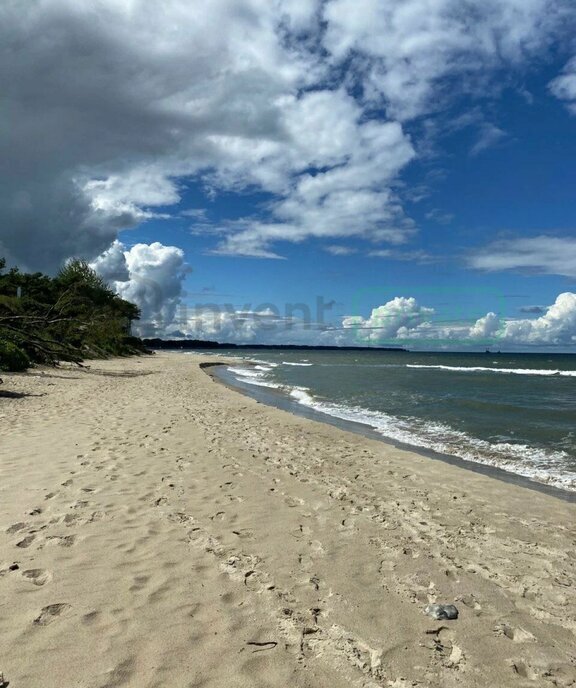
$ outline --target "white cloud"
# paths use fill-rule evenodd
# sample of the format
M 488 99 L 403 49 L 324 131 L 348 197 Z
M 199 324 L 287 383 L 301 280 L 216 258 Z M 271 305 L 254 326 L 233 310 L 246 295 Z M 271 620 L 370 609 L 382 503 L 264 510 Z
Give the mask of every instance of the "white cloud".
M 438 257 L 428 254 L 423 250 L 403 251 L 395 249 L 376 249 L 368 252 L 368 257 L 379 258 L 385 258 L 393 260 L 418 263 L 420 264 L 433 263 L 438 261 Z
M 367 319 L 360 316 L 346 316 L 342 322 L 343 329 L 353 330 L 355 339 L 371 344 L 399 337 L 403 338 L 409 336 L 411 332 L 430 319 L 434 313 L 434 309 L 420 306 L 414 297 L 396 297 L 387 303 L 372 310 L 371 314 Z
M 259 153 L 252 145 L 249 157 L 249 170 L 227 167 L 225 173 L 235 176 L 253 175 L 262 187 L 279 195 L 270 206 L 270 220 L 266 222 L 245 220 L 228 227 L 234 229 L 218 247 L 217 253 L 276 257 L 269 247 L 272 242 L 280 240 L 299 242 L 311 237 L 322 238 L 360 237 L 375 241 L 402 243 L 414 230 L 414 223 L 405 216 L 399 200 L 390 186 L 401 170 L 415 155 L 413 147 L 398 123 L 390 122 L 362 121 L 363 111 L 352 98 L 341 91 L 323 91 L 306 94 L 299 99 L 289 98 L 284 101 L 283 123 L 290 136 L 288 142 L 268 145 Z
M 469 264 L 475 268 L 488 271 L 513 270 L 523 270 L 537 273 L 562 275 L 570 277 L 576 276 L 576 238 L 566 237 L 555 237 L 542 235 L 535 237 L 504 240 L 492 244 L 470 257 Z
M 484 339 L 494 337 L 498 332 L 501 326 L 501 324 L 499 316 L 493 312 L 489 312 L 484 316 L 478 319 L 469 332 L 469 336 L 472 340 L 479 339 Z
M 141 321 L 134 326 L 135 331 L 143 336 L 152 336 L 166 333 L 167 328 L 171 327 L 177 316 L 177 309 L 183 297 L 183 282 L 190 269 L 185 261 L 183 250 L 173 246 L 165 246 L 157 242 L 150 244 L 137 244 L 128 249 L 116 240 L 111 247 L 97 258 L 91 265 L 103 278 L 107 280 L 121 297 L 136 304 L 141 310 Z
M 573 57 L 566 65 L 561 75 L 552 80 L 549 85 L 552 94 L 561 100 L 565 101 L 567 107 L 571 113 L 576 115 L 576 57 Z
M 367 97 L 384 102 L 392 116 L 407 120 L 443 106 L 447 79 L 458 78 L 460 88 L 470 92 L 484 84 L 492 69 L 515 66 L 550 43 L 554 31 L 570 9 L 570 3 L 559 0 L 487 0 L 464 3 L 460 0 L 329 0 L 325 12 L 327 23 L 326 44 L 335 59 L 344 59 L 355 53 L 367 58 L 363 64 L 366 74 L 364 85 Z
M 508 137 L 506 132 L 492 124 L 484 123 L 481 128 L 478 139 L 471 149 L 470 154 L 474 156 L 478 155 L 489 148 L 493 147 L 500 143 Z
M 576 345 L 576 294 L 571 292 L 559 294 L 554 304 L 548 307 L 545 314 L 535 319 L 527 319 L 511 320 L 506 322 L 498 338 L 505 342 L 518 345 L 539 346 L 560 346 L 567 347 Z
M 325 251 L 332 255 L 337 256 L 345 256 L 352 255 L 358 252 L 356 248 L 340 245 L 328 245 L 324 247 Z
M 26 267 L 53 270 L 69 255 L 93 259 L 111 246 L 119 231 L 155 217 L 180 200 L 182 178 L 201 180 L 211 192 L 255 190 L 271 195 L 266 212 L 218 227 L 225 235 L 217 252 L 272 257 L 277 256 L 276 242 L 358 236 L 374 242 L 402 243 L 414 233 L 415 225 L 405 214 L 396 180 L 417 153 L 400 122 L 437 110 L 448 96 L 472 95 L 496 72 L 522 65 L 566 29 L 558 21 L 572 5 L 564 0 L 357 0 L 213 0 L 201 4 L 182 0 L 39 0 L 30 4 L 12 1 L 0 4 L 0 148 L 0 252 Z M 558 93 L 570 93 L 568 76 L 555 87 Z

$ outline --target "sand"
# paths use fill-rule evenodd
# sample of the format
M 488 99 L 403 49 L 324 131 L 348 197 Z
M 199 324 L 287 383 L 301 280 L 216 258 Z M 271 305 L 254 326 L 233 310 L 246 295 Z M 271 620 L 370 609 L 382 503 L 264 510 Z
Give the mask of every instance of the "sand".
M 25 375 L 5 375 L 0 398 L 0 671 L 10 688 L 215 687 L 471 687 L 576 686 L 576 505 L 265 406 L 212 380 L 198 365 L 209 357 L 163 353 L 155 356 L 93 363 L 88 370 L 37 370 Z M 435 621 L 422 611 L 428 603 L 456 604 L 458 620 Z M 5 396 L 8 390 L 25 396 Z

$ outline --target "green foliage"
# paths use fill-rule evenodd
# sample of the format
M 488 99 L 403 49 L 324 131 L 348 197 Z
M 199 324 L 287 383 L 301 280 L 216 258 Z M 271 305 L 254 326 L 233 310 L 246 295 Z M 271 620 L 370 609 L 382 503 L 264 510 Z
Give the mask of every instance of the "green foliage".
M 17 372 L 25 370 L 30 367 L 31 363 L 30 359 L 26 353 L 11 341 L 4 340 L 0 339 L 0 371 L 13 371 Z
M 136 305 L 119 298 L 85 261 L 71 260 L 53 279 L 41 273 L 28 274 L 20 272 L 16 267 L 5 272 L 5 261 L 0 258 L 0 341 L 9 342 L 35 362 L 54 363 L 60 360 L 80 362 L 85 358 L 90 358 L 132 354 L 143 349 L 140 340 L 131 336 L 131 323 L 141 315 Z

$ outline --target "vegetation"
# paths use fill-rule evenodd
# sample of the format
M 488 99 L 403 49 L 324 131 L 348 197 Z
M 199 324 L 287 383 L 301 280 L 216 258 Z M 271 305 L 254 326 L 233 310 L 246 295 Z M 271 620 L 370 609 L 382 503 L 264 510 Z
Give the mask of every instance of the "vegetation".
M 54 278 L 41 273 L 27 274 L 16 268 L 5 270 L 5 260 L 0 257 L 0 370 L 22 370 L 34 363 L 55 364 L 59 361 L 81 362 L 86 358 L 103 358 L 114 355 L 141 353 L 144 349 L 141 340 L 130 335 L 131 323 L 141 315 L 136 305 L 119 298 L 86 262 L 79 260 L 70 261 Z

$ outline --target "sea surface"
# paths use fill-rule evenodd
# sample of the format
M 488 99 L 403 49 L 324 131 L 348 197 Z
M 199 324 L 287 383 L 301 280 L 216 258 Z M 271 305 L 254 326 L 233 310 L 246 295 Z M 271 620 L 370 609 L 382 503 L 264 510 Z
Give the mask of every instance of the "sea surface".
M 267 387 L 302 405 L 332 417 L 365 425 L 377 431 L 383 439 L 498 468 L 539 482 L 576 492 L 576 356 L 541 354 L 482 354 L 333 351 L 284 351 L 242 350 L 229 352 L 244 359 L 243 364 L 228 369 L 235 380 L 254 387 Z

